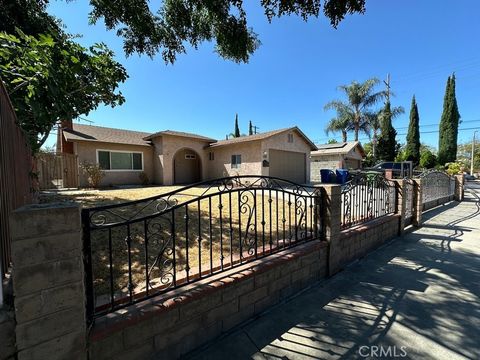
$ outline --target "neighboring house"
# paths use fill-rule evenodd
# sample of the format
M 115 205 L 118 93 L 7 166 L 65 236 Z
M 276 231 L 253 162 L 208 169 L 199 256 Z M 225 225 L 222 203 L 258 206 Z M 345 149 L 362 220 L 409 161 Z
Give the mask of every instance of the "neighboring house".
M 318 150 L 312 151 L 310 156 L 311 162 L 311 181 L 320 181 L 320 169 L 329 169 L 333 170 L 341 168 L 350 169 L 358 169 L 362 168 L 362 162 L 365 158 L 366 155 L 364 150 L 359 141 L 354 141 L 350 142 L 345 142 L 321 145 L 317 145 Z
M 79 163 L 86 162 L 100 164 L 106 175 L 102 181 L 102 186 L 141 183 L 139 175 L 144 171 L 151 183 L 164 185 L 193 183 L 199 181 L 235 175 L 260 175 L 281 177 L 299 183 L 306 183 L 310 181 L 310 151 L 318 149 L 298 127 L 294 127 L 221 141 L 195 134 L 167 130 L 151 134 L 133 131 L 78 124 L 64 123 L 58 133 L 57 151 L 77 154 Z M 86 178 L 83 173 L 80 177 L 80 186 L 87 186 Z

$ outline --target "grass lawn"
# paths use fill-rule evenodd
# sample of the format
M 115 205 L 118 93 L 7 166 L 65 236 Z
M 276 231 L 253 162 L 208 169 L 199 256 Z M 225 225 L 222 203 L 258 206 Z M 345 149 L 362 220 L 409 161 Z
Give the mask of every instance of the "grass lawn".
M 264 189 L 249 190 L 241 189 L 219 194 L 217 189 L 211 189 L 205 194 L 206 188 L 191 188 L 175 195 L 175 200 L 180 206 L 173 211 L 167 211 L 162 215 L 144 218 L 156 210 L 155 205 L 164 206 L 164 202 L 141 203 L 111 210 L 123 218 L 108 212 L 94 214 L 92 219 L 106 218 L 108 222 L 122 222 L 108 229 L 93 230 L 91 234 L 94 287 L 98 305 L 110 302 L 112 292 L 116 301 L 129 293 L 129 282 L 133 294 L 143 294 L 147 288 L 147 278 L 149 291 L 158 291 L 213 272 L 230 267 L 238 262 L 282 248 L 312 235 L 314 206 L 311 198 Z M 76 191 L 40 197 L 42 201 L 76 201 L 87 207 L 113 204 L 155 196 L 180 189 L 176 186 L 128 189 Z M 122 220 L 133 216 L 134 220 L 127 225 Z M 130 233 L 130 242 L 125 241 Z

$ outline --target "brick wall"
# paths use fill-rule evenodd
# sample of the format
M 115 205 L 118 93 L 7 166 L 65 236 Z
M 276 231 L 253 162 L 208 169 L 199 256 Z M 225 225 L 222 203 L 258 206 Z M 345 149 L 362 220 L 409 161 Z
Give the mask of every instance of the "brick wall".
M 57 206 L 34 205 L 21 208 L 15 211 L 11 217 L 12 239 L 13 287 L 15 299 L 16 335 L 16 343 L 19 360 L 28 359 L 86 359 L 86 346 L 85 337 L 86 331 L 84 298 L 85 294 L 83 279 L 82 249 L 79 205 L 62 205 Z
M 353 261 L 363 257 L 389 240 L 397 236 L 401 219 L 400 215 L 389 215 L 374 220 L 368 223 L 347 229 L 340 232 L 340 236 L 338 236 L 334 242 L 330 244 L 329 262 L 330 264 L 330 276 L 341 270 L 344 266 Z
M 89 344 L 90 359 L 143 359 L 155 354 L 162 359 L 175 359 L 257 314 L 261 313 L 269 307 L 294 294 L 301 289 L 326 276 L 327 268 L 327 243 L 318 241 L 313 241 L 257 261 L 206 280 L 175 291 L 98 319 L 90 335 Z

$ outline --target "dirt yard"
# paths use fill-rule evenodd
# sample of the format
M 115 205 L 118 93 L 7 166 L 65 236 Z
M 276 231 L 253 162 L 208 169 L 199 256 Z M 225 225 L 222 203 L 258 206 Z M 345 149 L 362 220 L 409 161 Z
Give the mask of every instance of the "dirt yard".
M 158 199 L 91 214 L 93 223 L 96 219 L 106 219 L 106 223 L 119 223 L 110 228 L 91 230 L 92 260 L 95 292 L 98 306 L 127 296 L 130 290 L 135 294 L 158 290 L 218 269 L 222 267 L 229 267 L 240 260 L 282 248 L 312 235 L 313 213 L 311 199 L 305 196 L 284 193 L 266 189 L 247 190 L 243 189 L 219 193 L 217 188 L 210 189 L 198 187 L 177 192 L 172 200 L 178 205 L 173 211 L 158 212 L 157 204 L 164 204 Z M 179 186 L 151 187 L 108 190 L 83 190 L 42 193 L 41 202 L 75 201 L 87 208 L 144 199 L 179 190 Z

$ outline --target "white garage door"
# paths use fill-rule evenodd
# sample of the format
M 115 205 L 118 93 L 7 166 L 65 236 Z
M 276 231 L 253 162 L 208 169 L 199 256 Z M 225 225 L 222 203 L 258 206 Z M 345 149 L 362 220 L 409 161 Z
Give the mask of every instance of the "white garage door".
M 270 149 L 269 154 L 269 170 L 270 176 L 276 177 L 289 180 L 293 182 L 302 184 L 306 182 L 306 154 L 304 153 L 276 150 Z

